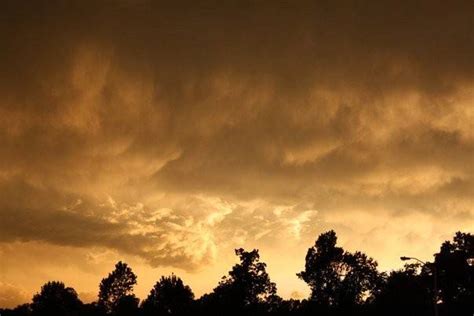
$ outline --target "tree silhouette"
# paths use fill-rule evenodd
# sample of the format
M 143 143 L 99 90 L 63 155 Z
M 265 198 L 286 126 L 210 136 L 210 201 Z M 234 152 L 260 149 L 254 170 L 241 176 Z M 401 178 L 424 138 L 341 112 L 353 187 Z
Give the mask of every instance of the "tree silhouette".
M 240 313 L 245 310 L 248 315 L 252 311 L 264 309 L 264 304 L 276 299 L 276 287 L 275 283 L 271 282 L 266 269 L 266 264 L 261 262 L 258 250 L 253 250 L 248 252 L 241 248 L 234 251 L 241 261 L 233 267 L 228 276 L 223 277 L 219 284 L 210 295 L 205 295 L 202 299 L 204 305 L 210 305 L 221 310 L 226 310 L 230 313 Z
M 340 295 L 339 300 L 344 306 L 350 306 L 354 304 L 361 304 L 365 299 L 370 298 L 380 288 L 382 280 L 377 268 L 378 265 L 376 261 L 361 252 L 357 251 L 354 253 L 345 252 L 344 257 L 344 274 L 339 291 Z
M 139 311 L 139 299 L 133 295 L 126 295 L 119 298 L 113 310 L 113 315 L 116 316 L 131 316 L 138 315 Z
M 318 302 L 323 305 L 332 305 L 337 295 L 340 280 L 341 268 L 344 251 L 341 247 L 336 247 L 337 238 L 335 232 L 331 230 L 319 236 L 314 247 L 308 249 L 305 261 L 305 270 L 296 275 L 308 284 L 311 289 L 311 299 Z
M 82 311 L 81 316 L 104 316 L 105 314 L 105 309 L 96 302 L 91 302 L 93 303 L 84 304 L 82 308 Z
M 160 280 L 155 284 L 147 298 L 143 301 L 142 306 L 145 315 L 183 315 L 189 313 L 194 299 L 194 295 L 190 287 L 184 284 L 180 278 L 173 274 L 170 276 L 162 276 Z
M 82 302 L 79 299 L 75 290 L 69 287 L 65 287 L 64 283 L 55 281 L 49 282 L 42 286 L 40 293 L 33 296 L 31 307 L 32 315 L 39 316 L 68 316 L 79 315 L 82 306 Z
M 115 265 L 115 269 L 106 278 L 102 279 L 100 286 L 98 305 L 104 309 L 106 313 L 110 313 L 115 312 L 120 301 L 126 297 L 133 296 L 133 288 L 136 283 L 136 276 L 128 265 L 120 261 Z
M 4 309 L 0 308 L 0 315 L 3 316 L 30 316 L 32 312 L 31 309 L 31 304 L 21 304 L 23 305 L 19 305 L 13 309 Z
M 383 315 L 394 316 L 398 315 L 415 316 L 432 315 L 432 296 L 429 290 L 430 284 L 430 278 L 417 272 L 420 270 L 420 263 L 415 264 L 407 264 L 403 270 L 393 271 L 386 277 L 380 292 L 376 294 L 375 303 L 376 310 Z
M 314 246 L 308 249 L 306 257 L 305 270 L 297 274 L 299 278 L 303 279 L 311 287 L 311 300 L 321 305 L 333 307 L 350 307 L 363 302 L 364 298 L 370 297 L 374 293 L 381 281 L 377 268 L 377 262 L 360 252 L 350 253 L 345 251 L 340 247 L 336 247 L 337 237 L 335 232 L 331 230 L 319 236 Z
M 161 277 L 141 305 L 133 293 L 137 277 L 126 263 L 118 262 L 112 272 L 100 283 L 99 301 L 83 305 L 73 288 L 66 287 L 62 282 L 49 282 L 42 286 L 40 292 L 33 297 L 31 304 L 25 304 L 13 309 L 0 309 L 0 316 L 148 316 L 173 315 L 180 316 L 198 314 L 213 316 L 259 315 L 286 316 L 320 315 L 325 316 L 376 316 L 381 315 L 432 316 L 434 311 L 434 297 L 438 298 L 436 306 L 440 316 L 472 316 L 474 312 L 474 268 L 469 259 L 474 258 L 474 236 L 469 233 L 457 232 L 452 240 L 443 243 L 433 262 L 407 264 L 404 269 L 385 274 L 377 272 L 377 263 L 362 252 L 348 252 L 337 246 L 337 237 L 335 231 L 328 231 L 318 237 L 314 246 L 308 249 L 304 270 L 297 275 L 311 287 L 310 299 L 298 300 L 284 300 L 276 295 L 276 285 L 270 280 L 265 263 L 261 262 L 258 250 L 246 251 L 242 248 L 234 251 L 240 260 L 219 283 L 210 294 L 206 294 L 196 301 L 190 287 L 185 285 L 181 279 L 174 275 Z
M 474 266 L 468 264 L 468 259 L 474 258 L 474 235 L 467 233 L 457 232 L 452 241 L 445 241 L 442 245 L 439 253 L 435 254 L 435 264 L 438 280 L 438 284 L 440 291 L 439 295 L 444 309 L 455 313 L 459 315 L 474 315 Z

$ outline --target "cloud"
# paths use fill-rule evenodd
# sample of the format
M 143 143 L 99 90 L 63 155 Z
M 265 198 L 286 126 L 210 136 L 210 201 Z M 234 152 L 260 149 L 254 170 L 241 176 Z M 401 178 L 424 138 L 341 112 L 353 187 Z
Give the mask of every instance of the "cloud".
M 4 49 L 0 51 L 0 217 L 0 245 L 39 244 L 76 249 L 80 255 L 93 248 L 134 257 L 153 267 L 204 271 L 210 267 L 224 268 L 223 254 L 234 247 L 260 247 L 279 269 L 271 270 L 288 288 L 305 291 L 281 275 L 297 272 L 299 263 L 291 258 L 280 264 L 276 255 L 290 248 L 302 262 L 305 251 L 323 229 L 336 228 L 350 247 L 366 248 L 389 268 L 396 251 L 409 248 L 430 255 L 427 247 L 415 249 L 411 244 L 412 237 L 432 246 L 458 229 L 469 229 L 473 223 L 473 94 L 471 10 L 469 3 L 437 4 L 427 1 L 413 4 L 390 1 L 369 4 L 317 2 L 280 3 L 260 2 L 223 3 L 182 1 L 179 5 L 126 0 L 112 3 L 83 1 L 54 4 L 42 0 L 27 6 L 12 0 L 3 4 L 6 17 L 0 21 Z M 417 228 L 410 224 L 420 219 L 427 225 Z
M 40 241 L 65 246 L 88 247 L 103 247 L 142 257 L 154 266 L 163 265 L 171 265 L 188 270 L 194 269 L 205 262 L 213 259 L 215 248 L 212 234 L 209 229 L 221 220 L 218 212 L 213 212 L 194 224 L 195 218 L 181 214 L 176 215 L 158 210 L 154 212 L 145 208 L 140 204 L 132 205 L 122 204 L 118 206 L 110 198 L 107 203 L 101 204 L 77 200 L 74 204 L 60 209 L 54 207 L 54 203 L 58 203 L 57 193 L 38 189 L 21 182 L 14 187 L 3 186 L 2 194 L 6 203 L 2 206 L 2 220 L 0 224 L 0 242 L 21 242 Z M 25 204 L 14 195 L 18 195 L 28 200 Z M 8 197 L 14 201 L 7 199 L 9 191 L 14 193 Z M 36 205 L 35 201 L 41 201 L 41 205 Z M 159 215 L 153 218 L 153 214 Z
M 11 284 L 0 282 L 0 306 L 8 308 L 15 307 L 20 304 L 26 303 L 30 298 L 26 291 Z

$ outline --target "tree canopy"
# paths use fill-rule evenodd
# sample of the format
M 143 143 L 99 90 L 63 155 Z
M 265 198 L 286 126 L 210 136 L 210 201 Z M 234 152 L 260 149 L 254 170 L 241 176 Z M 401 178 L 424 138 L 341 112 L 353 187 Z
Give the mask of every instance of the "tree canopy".
M 162 276 L 160 280 L 155 284 L 147 298 L 143 301 L 142 306 L 145 315 L 183 315 L 190 310 L 194 299 L 194 294 L 189 286 L 185 285 L 181 279 L 173 274 L 170 276 Z
M 371 298 L 381 283 L 381 276 L 377 269 L 377 262 L 363 253 L 358 251 L 353 253 L 344 250 L 340 247 L 336 247 L 337 237 L 335 232 L 331 230 L 320 235 L 316 241 L 314 246 L 308 249 L 305 262 L 305 269 L 297 275 L 308 284 L 311 290 L 311 300 L 321 305 L 340 307 L 349 307 L 363 303 L 366 299 Z
M 104 309 L 106 313 L 113 313 L 119 306 L 123 309 L 123 304 L 129 304 L 133 299 L 133 288 L 137 281 L 137 277 L 126 263 L 120 261 L 115 265 L 115 269 L 105 278 L 101 282 L 99 288 L 99 296 L 98 305 Z
M 12 309 L 0 309 L 0 316 L 114 316 L 209 315 L 251 315 L 298 316 L 309 315 L 332 316 L 352 315 L 363 316 L 399 316 L 431 316 L 437 310 L 440 316 L 472 316 L 474 312 L 474 268 L 470 259 L 474 258 L 474 236 L 470 233 L 457 232 L 452 240 L 443 243 L 431 262 L 411 262 L 401 269 L 384 273 L 378 271 L 376 261 L 360 251 L 350 252 L 337 245 L 337 234 L 332 230 L 321 234 L 307 251 L 304 270 L 297 274 L 311 289 L 310 297 L 302 300 L 292 299 L 284 300 L 277 295 L 276 285 L 271 280 L 265 263 L 261 261 L 258 249 L 247 251 L 241 248 L 234 251 L 239 260 L 221 280 L 212 292 L 195 300 L 192 289 L 176 275 L 162 276 L 155 284 L 142 304 L 133 293 L 138 278 L 126 263 L 118 262 L 113 270 L 100 282 L 98 301 L 86 304 L 81 302 L 75 290 L 58 281 L 48 282 L 42 286 L 40 292 L 34 295 L 31 302 Z
M 219 307 L 225 306 L 236 312 L 246 310 L 249 314 L 251 309 L 262 309 L 265 303 L 270 303 L 272 299 L 276 299 L 276 287 L 275 283 L 271 282 L 268 274 L 266 271 L 266 264 L 260 261 L 260 256 L 258 250 L 246 251 L 242 248 L 234 250 L 240 261 L 229 272 L 228 276 L 224 276 L 212 293 L 203 297 L 201 301 L 203 302 L 204 306 Z
M 41 292 L 33 296 L 31 307 L 32 314 L 36 316 L 47 316 L 51 315 L 66 316 L 72 316 L 79 315 L 83 303 L 80 301 L 76 292 L 73 288 L 67 287 L 62 282 L 52 281 L 53 282 L 48 282 L 41 287 Z

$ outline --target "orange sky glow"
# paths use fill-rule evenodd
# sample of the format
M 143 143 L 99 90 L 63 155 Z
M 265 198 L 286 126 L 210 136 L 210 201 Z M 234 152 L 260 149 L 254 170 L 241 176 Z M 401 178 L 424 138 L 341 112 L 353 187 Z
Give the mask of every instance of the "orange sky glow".
M 258 248 L 281 297 L 305 298 L 309 287 L 295 275 L 303 269 L 305 253 L 320 233 L 334 228 L 341 246 L 349 250 L 361 250 L 377 260 L 382 271 L 401 268 L 400 255 L 411 255 L 430 261 L 442 242 L 451 238 L 456 231 L 473 232 L 474 85 L 472 2 L 454 3 L 345 2 L 337 6 L 331 1 L 236 1 L 166 4 L 156 1 L 85 1 L 31 2 L 5 1 L 0 26 L 0 197 L 0 307 L 27 302 L 46 280 L 60 280 L 75 288 L 84 301 L 96 300 L 99 283 L 120 259 L 128 263 L 139 277 L 135 293 L 143 299 L 160 276 L 174 272 L 199 296 L 212 290 L 236 261 L 233 248 Z

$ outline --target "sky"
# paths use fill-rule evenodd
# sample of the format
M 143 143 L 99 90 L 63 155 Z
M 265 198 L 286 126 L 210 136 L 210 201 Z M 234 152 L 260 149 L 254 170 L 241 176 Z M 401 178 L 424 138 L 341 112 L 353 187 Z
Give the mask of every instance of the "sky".
M 377 260 L 382 272 L 402 267 L 401 254 L 431 260 L 443 240 L 451 239 L 456 231 L 474 232 L 474 131 L 474 62 L 473 1 L 460 1 L 187 1 L 165 2 L 136 0 L 26 1 L 1 0 L 0 27 L 0 306 L 11 306 L 29 301 L 45 282 L 59 279 L 75 289 L 86 303 L 97 298 L 98 285 L 119 259 L 128 263 L 139 277 L 135 293 L 143 299 L 160 276 L 174 272 L 192 287 L 197 297 L 212 290 L 236 261 L 234 248 L 257 249 L 282 297 L 305 298 L 309 288 L 295 275 L 304 268 L 304 256 L 319 234 L 334 228 L 340 245 L 350 251 L 361 250 Z

